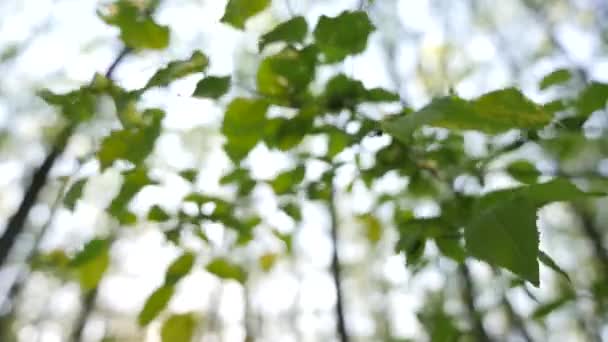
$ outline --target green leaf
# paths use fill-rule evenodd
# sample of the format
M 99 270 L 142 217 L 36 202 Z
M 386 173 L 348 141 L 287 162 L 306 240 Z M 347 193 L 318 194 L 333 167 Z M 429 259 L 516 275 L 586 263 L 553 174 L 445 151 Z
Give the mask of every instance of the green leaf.
M 288 47 L 280 52 L 264 59 L 259 66 L 257 74 L 257 88 L 260 93 L 277 101 L 281 104 L 288 105 L 294 105 L 302 101 L 302 97 L 306 95 L 305 91 L 310 83 L 314 79 L 316 64 L 316 57 L 312 48 L 300 50 L 290 47 Z
M 258 261 L 258 265 L 259 263 L 261 269 L 265 272 L 269 272 L 273 267 L 275 265 L 278 258 L 278 255 L 274 253 L 266 253 L 259 257 Z
M 63 199 L 63 202 L 66 208 L 73 211 L 75 208 L 76 203 L 82 196 L 83 190 L 85 185 L 88 179 L 84 178 L 73 183 Z
M 569 282 L 571 283 L 571 280 L 569 276 L 549 255 L 542 251 L 539 251 L 539 253 L 538 260 L 544 264 L 546 266 L 550 268 L 562 276 Z
M 257 183 L 251 177 L 248 170 L 239 168 L 236 168 L 235 170 L 220 179 L 220 184 L 224 185 L 227 184 L 234 184 L 238 187 L 237 194 L 240 196 L 245 196 L 249 194 L 253 189 Z
M 100 14 L 101 18 L 108 24 L 116 26 L 120 29 L 120 37 L 127 46 L 134 49 L 163 49 L 168 46 L 170 36 L 169 27 L 157 24 L 149 14 L 144 10 L 137 7 L 132 1 L 126 0 L 118 0 L 111 5 L 107 14 Z
M 179 175 L 186 180 L 191 183 L 194 183 L 198 174 L 198 170 L 196 169 L 188 169 L 180 172 Z
M 361 11 L 356 11 L 350 12 L 346 11 L 335 17 L 321 16 L 314 31 L 314 36 L 316 43 L 320 50 L 326 63 L 335 63 L 344 60 L 347 56 L 357 54 L 363 52 L 367 45 L 368 36 L 375 29 L 365 12 Z
M 155 319 L 162 310 L 164 310 L 171 299 L 174 293 L 174 287 L 171 285 L 163 285 L 155 290 L 148 298 L 138 316 L 138 322 L 140 326 L 145 326 Z
M 157 205 L 153 205 L 150 209 L 147 216 L 147 220 L 157 222 L 164 222 L 168 221 L 171 217 L 159 206 Z
M 271 2 L 270 0 L 229 0 L 229 1 L 226 7 L 224 16 L 221 18 L 221 22 L 232 26 L 239 29 L 244 29 L 245 23 L 249 18 L 261 12 L 269 6 Z
M 265 101 L 256 99 L 236 98 L 229 104 L 225 114 L 222 126 L 222 132 L 227 140 L 224 146 L 226 152 L 233 162 L 237 163 L 247 156 L 249 152 L 262 138 L 266 121 L 266 112 L 269 104 Z
M 390 102 L 399 101 L 399 96 L 381 88 L 366 89 L 361 81 L 352 79 L 343 74 L 338 74 L 328 81 L 325 88 L 324 97 L 325 107 L 330 111 L 335 112 L 344 109 L 354 109 L 356 105 L 365 102 Z
M 401 233 L 398 241 L 396 246 L 396 250 L 405 252 L 406 264 L 408 266 L 414 266 L 419 263 L 424 254 L 425 249 L 427 240 L 426 238 L 417 233 L 407 234 Z
M 245 272 L 241 267 L 237 265 L 232 263 L 226 259 L 222 258 L 216 258 L 209 263 L 206 267 L 206 270 L 211 273 L 222 279 L 230 279 L 235 280 L 241 283 L 245 281 L 247 276 Z
M 518 187 L 491 192 L 487 194 L 478 201 L 476 210 L 482 210 L 491 206 L 515 197 L 520 197 L 530 201 L 538 208 L 552 202 L 577 200 L 592 196 L 605 196 L 604 193 L 583 192 L 566 179 L 558 178 L 544 183 Z
M 168 268 L 166 272 L 165 279 L 165 285 L 174 285 L 182 278 L 189 273 L 193 266 L 195 261 L 195 255 L 190 252 L 185 252 L 172 263 Z
M 109 240 L 105 239 L 93 239 L 83 246 L 83 247 L 72 259 L 69 264 L 70 267 L 78 267 L 83 265 L 93 260 L 108 250 L 110 244 Z
M 297 185 L 301 183 L 304 177 L 305 173 L 305 166 L 299 166 L 294 169 L 284 172 L 280 174 L 273 180 L 270 183 L 275 193 L 278 195 L 294 192 Z
M 608 84 L 597 82 L 592 82 L 583 89 L 577 100 L 576 106 L 578 110 L 578 115 L 586 118 L 596 111 L 605 108 L 607 104 L 608 100 Z
M 96 111 L 96 97 L 93 91 L 85 86 L 81 88 L 64 94 L 57 94 L 47 90 L 38 91 L 38 96 L 50 105 L 56 106 L 60 108 L 63 116 L 70 122 L 76 123 L 90 120 L 94 115 Z
M 472 220 L 465 229 L 465 238 L 467 251 L 473 256 L 494 265 L 506 268 L 537 286 L 539 285 L 538 259 L 540 254 L 539 247 L 539 233 L 536 225 L 537 215 L 537 209 L 545 204 L 557 201 L 567 201 L 595 195 L 583 192 L 566 180 L 558 179 L 545 183 L 492 192 L 485 195 L 476 203 Z
M 434 239 L 437 246 L 440 251 L 443 255 L 448 257 L 452 259 L 458 263 L 462 263 L 466 257 L 466 251 L 464 247 L 461 243 L 460 239 L 456 238 L 440 237 Z
M 81 288 L 85 291 L 89 291 L 95 289 L 103 277 L 103 276 L 109 265 L 110 259 L 109 254 L 110 240 L 95 239 L 90 241 L 83 247 L 81 251 L 77 253 L 68 265 L 76 270 L 80 282 Z
M 213 76 L 207 76 L 198 82 L 192 96 L 202 98 L 206 98 L 217 99 L 227 93 L 230 87 L 231 80 L 230 76 L 221 77 Z
M 162 125 L 161 124 L 164 116 L 164 112 L 157 110 L 146 110 L 144 113 L 145 124 L 141 127 L 126 128 L 122 130 L 115 131 L 111 133 L 103 139 L 100 149 L 97 153 L 97 157 L 100 162 L 101 169 L 104 170 L 113 164 L 117 160 L 125 160 L 137 165 L 141 164 L 153 150 L 155 145 L 156 140 L 160 134 Z
M 567 294 L 562 296 L 557 299 L 544 304 L 538 306 L 534 311 L 531 316 L 534 320 L 540 320 L 544 318 L 553 312 L 559 309 L 570 302 L 576 298 L 570 294 Z
M 134 196 L 144 187 L 148 185 L 155 184 L 155 182 L 150 179 L 147 174 L 147 170 L 142 168 L 138 168 L 125 173 L 123 183 L 119 193 L 111 202 L 107 209 L 108 213 L 121 221 L 121 217 L 127 212 L 127 206 Z
M 564 83 L 568 81 L 572 78 L 572 74 L 570 70 L 566 69 L 559 69 L 550 73 L 544 77 L 540 82 L 539 86 L 540 90 L 544 90 L 552 86 Z
M 527 184 L 536 182 L 538 178 L 541 174 L 533 164 L 526 160 L 519 160 L 512 163 L 507 167 L 507 171 L 512 177 L 521 182 Z
M 297 146 L 307 134 L 309 134 L 313 126 L 315 117 L 319 114 L 317 106 L 306 106 L 301 108 L 295 117 L 289 119 L 280 117 L 269 119 L 265 128 L 264 137 L 264 141 L 269 148 L 277 148 L 283 151 L 287 151 Z
M 364 226 L 365 232 L 366 237 L 370 243 L 375 244 L 379 242 L 382 236 L 383 232 L 382 225 L 379 219 L 375 215 L 367 213 L 367 214 L 361 215 L 357 217 L 359 222 Z
M 161 329 L 161 336 L 162 342 L 188 342 L 192 341 L 193 336 L 196 325 L 196 322 L 192 314 L 181 314 L 179 315 L 173 315 L 166 320 L 163 325 Z
M 405 143 L 409 142 L 415 130 L 425 125 L 447 128 L 457 130 L 475 130 L 491 134 L 503 132 L 512 129 L 540 129 L 550 122 L 552 118 L 550 114 L 543 111 L 541 107 L 528 100 L 521 92 L 514 88 L 508 88 L 491 92 L 471 101 L 464 100 L 455 96 L 449 96 L 436 99 L 426 106 L 416 112 L 383 121 L 382 126 L 387 133 Z
M 341 152 L 347 147 L 349 146 L 353 139 L 350 135 L 336 128 L 332 127 L 333 128 L 327 129 L 328 137 L 328 146 L 327 155 L 330 159 L 334 157 Z
M 302 220 L 302 216 L 301 209 L 296 202 L 289 202 L 281 206 L 281 209 L 295 221 L 298 222 Z
M 259 50 L 262 51 L 266 45 L 276 42 L 283 42 L 292 44 L 301 42 L 305 39 L 308 29 L 307 23 L 304 17 L 300 16 L 297 16 L 278 25 L 271 31 L 261 36 L 259 43 Z
M 533 202 L 525 198 L 514 198 L 505 200 L 479 214 L 465 230 L 466 248 L 472 256 L 498 266 L 504 267 L 535 285 L 539 286 L 539 272 L 537 258 L 538 254 L 539 234 L 536 225 L 536 215 L 537 209 Z
M 191 56 L 191 57 L 185 60 L 180 60 L 171 62 L 165 67 L 158 70 L 150 79 L 144 88 L 145 89 L 149 89 L 153 87 L 162 87 L 167 85 L 176 80 L 195 73 L 204 72 L 208 66 L 209 62 L 208 57 L 200 51 L 195 51 Z

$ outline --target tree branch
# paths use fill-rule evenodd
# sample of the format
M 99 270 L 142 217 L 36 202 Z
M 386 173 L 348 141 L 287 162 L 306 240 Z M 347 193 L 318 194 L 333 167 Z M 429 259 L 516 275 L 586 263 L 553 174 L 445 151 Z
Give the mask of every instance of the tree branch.
M 32 176 L 31 182 L 16 212 L 10 219 L 0 239 L 0 268 L 4 266 L 7 258 L 17 238 L 23 231 L 26 220 L 32 208 L 35 204 L 38 196 L 43 187 L 46 185 L 49 173 L 56 161 L 63 151 L 66 144 L 73 132 L 74 126 L 70 125 L 65 128 L 60 134 L 50 153 L 46 157 L 41 165 Z
M 477 342 L 490 342 L 492 341 L 484 328 L 481 316 L 476 307 L 474 299 L 475 299 L 473 280 L 467 265 L 463 262 L 459 267 L 459 272 L 462 283 L 462 293 L 469 318 L 473 326 L 473 329 Z
M 339 338 L 341 342 L 349 342 L 349 337 L 347 331 L 343 303 L 342 284 L 342 272 L 340 264 L 339 255 L 338 230 L 338 224 L 337 213 L 335 205 L 335 190 L 332 185 L 329 201 L 330 226 L 330 230 L 333 248 L 331 267 L 331 271 L 335 286 L 337 301 L 335 309 L 335 313 L 337 322 L 337 330 Z
M 511 303 L 507 297 L 505 293 L 503 293 L 502 298 L 502 304 L 505 309 L 508 318 L 511 324 L 515 329 L 519 331 L 520 334 L 524 341 L 528 342 L 532 342 L 534 341 L 531 336 L 526 327 L 524 321 L 521 317 L 514 309 Z
M 92 311 L 93 311 L 97 297 L 97 287 L 85 294 L 82 310 L 81 310 L 74 328 L 71 341 L 78 342 L 83 340 L 83 335 L 84 329 Z
M 604 247 L 603 242 L 603 237 L 598 230 L 594 221 L 594 219 L 590 213 L 582 209 L 577 210 L 580 217 L 582 225 L 582 230 L 585 235 L 591 244 L 592 245 L 595 256 L 599 262 L 601 269 L 602 274 L 602 278 L 608 277 L 608 250 Z

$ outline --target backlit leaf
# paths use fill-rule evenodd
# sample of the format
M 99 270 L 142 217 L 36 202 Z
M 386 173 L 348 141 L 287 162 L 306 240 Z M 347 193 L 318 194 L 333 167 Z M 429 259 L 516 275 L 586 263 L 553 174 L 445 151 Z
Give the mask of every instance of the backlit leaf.
M 498 266 L 506 268 L 535 285 L 539 286 L 539 272 L 537 258 L 538 254 L 539 234 L 536 224 L 537 218 L 536 214 L 537 208 L 534 203 L 524 197 L 502 200 L 494 206 L 478 214 L 465 230 L 466 248 L 472 256 Z
M 173 315 L 166 320 L 163 324 L 161 331 L 161 336 L 162 342 L 188 342 L 192 341 L 196 325 L 196 321 L 191 314 L 182 314 L 178 315 Z
M 71 210 L 74 210 L 76 203 L 82 196 L 83 191 L 85 184 L 86 186 L 87 179 L 85 178 L 79 180 L 72 184 L 65 196 L 63 202 L 66 207 Z
M 363 225 L 365 235 L 372 244 L 376 244 L 381 239 L 383 231 L 381 223 L 377 217 L 371 214 L 365 214 L 358 217 L 359 222 Z
M 463 262 L 466 257 L 466 251 L 464 247 L 459 238 L 445 237 L 438 237 L 434 239 L 438 248 L 443 255 L 448 257 L 459 263 Z
M 209 263 L 206 267 L 207 271 L 222 279 L 230 279 L 235 280 L 241 283 L 245 281 L 247 276 L 245 272 L 241 267 L 237 265 L 232 263 L 226 259 L 222 258 L 216 258 Z
M 154 320 L 162 310 L 164 310 L 171 299 L 174 293 L 174 287 L 171 285 L 163 285 L 155 290 L 147 299 L 142 309 L 138 315 L 138 322 L 140 326 L 144 326 Z
M 92 118 L 96 111 L 96 98 L 94 92 L 90 89 L 86 87 L 82 87 L 79 89 L 63 94 L 57 94 L 47 90 L 43 90 L 37 93 L 48 104 L 56 106 L 60 108 L 63 116 L 70 122 L 79 122 L 86 121 Z
M 344 60 L 347 56 L 357 54 L 363 52 L 367 45 L 368 37 L 374 28 L 366 13 L 362 11 L 358 11 L 350 12 L 346 11 L 335 17 L 321 16 L 314 31 L 314 37 L 317 45 L 320 49 L 323 56 L 323 61 L 327 63 L 334 63 Z
M 164 222 L 168 221 L 171 217 L 166 213 L 166 211 L 159 206 L 155 205 L 150 208 L 150 209 L 147 216 L 147 220 L 151 221 L 160 222 Z
M 185 252 L 179 257 L 173 261 L 166 271 L 165 280 L 165 285 L 172 285 L 176 284 L 179 280 L 189 273 L 193 266 L 195 261 L 195 255 L 190 252 Z
M 146 110 L 144 113 L 145 124 L 141 127 L 135 127 L 114 131 L 103 139 L 100 149 L 97 153 L 101 168 L 103 170 L 110 166 L 117 160 L 125 160 L 137 165 L 144 161 L 154 148 L 156 140 L 160 134 L 162 120 L 164 116 L 164 112 L 157 110 Z
M 275 264 L 278 258 L 278 255 L 274 253 L 266 253 L 259 257 L 258 262 L 262 270 L 266 272 L 269 272 Z
M 273 180 L 270 183 L 275 193 L 279 195 L 294 191 L 296 186 L 300 184 L 304 177 L 305 173 L 305 169 L 303 166 L 299 166 L 292 170 L 287 171 L 280 174 Z
M 578 115 L 586 118 L 596 111 L 606 108 L 608 101 L 608 84 L 597 82 L 592 82 L 584 88 L 578 98 L 576 105 L 578 111 Z
M 544 77 L 540 82 L 539 86 L 540 90 L 544 90 L 552 86 L 557 85 L 564 83 L 568 81 L 572 78 L 572 74 L 570 70 L 566 69 L 559 69 L 550 73 Z
M 258 69 L 257 76 L 257 89 L 262 94 L 277 100 L 279 104 L 292 105 L 301 100 L 301 97 L 305 95 L 305 91 L 315 75 L 316 57 L 312 49 L 299 50 L 289 47 L 276 54 L 268 57 L 262 61 Z
M 381 88 L 366 89 L 361 81 L 352 79 L 343 74 L 338 74 L 328 81 L 325 88 L 324 97 L 325 107 L 331 111 L 338 111 L 344 109 L 353 109 L 358 104 L 366 102 L 390 102 L 399 101 L 399 96 Z
M 88 242 L 74 257 L 69 263 L 69 266 L 75 269 L 79 279 L 81 287 L 85 291 L 89 291 L 95 289 L 101 280 L 110 262 L 109 252 L 110 242 L 109 240 L 94 239 Z
M 260 51 L 263 50 L 266 45 L 276 42 L 283 42 L 292 44 L 301 42 L 305 39 L 308 29 L 308 27 L 305 18 L 301 16 L 297 16 L 278 25 L 271 31 L 261 36 L 259 43 L 259 47 Z
M 239 29 L 244 29 L 246 21 L 251 17 L 261 12 L 269 6 L 271 2 L 270 0 L 229 0 L 225 10 L 225 15 L 221 18 L 221 22 L 228 24 Z
M 231 81 L 231 77 L 229 76 L 222 77 L 212 76 L 207 76 L 199 81 L 196 86 L 195 90 L 192 96 L 202 98 L 206 98 L 217 99 L 224 95 L 229 90 Z
M 540 129 L 550 122 L 552 118 L 550 114 L 543 111 L 541 107 L 528 100 L 522 93 L 513 88 L 508 88 L 491 92 L 471 101 L 464 100 L 454 96 L 443 97 L 434 100 L 429 104 L 416 112 L 383 121 L 382 126 L 386 132 L 403 142 L 408 143 L 416 130 L 425 125 L 447 128 L 457 130 L 475 130 L 487 133 L 498 133 L 513 129 Z
M 147 174 L 147 169 L 139 168 L 125 173 L 123 183 L 119 193 L 111 202 L 107 209 L 108 213 L 120 220 L 121 215 L 128 211 L 128 205 L 135 195 L 144 187 L 148 185 L 155 184 L 155 182 L 150 179 Z
M 224 117 L 222 128 L 222 132 L 227 140 L 224 146 L 226 152 L 231 159 L 236 163 L 240 162 L 261 139 L 263 134 L 266 121 L 266 112 L 268 108 L 268 103 L 262 100 L 241 98 L 236 98 L 229 104 Z
M 109 6 L 107 13 L 101 13 L 100 16 L 106 23 L 116 26 L 120 29 L 120 36 L 123 41 L 128 47 L 136 49 L 163 49 L 168 46 L 170 34 L 167 26 L 157 24 L 151 16 L 144 10 L 137 7 L 132 1 L 126 0 L 118 0 Z
M 205 71 L 209 63 L 209 61 L 206 55 L 199 51 L 195 51 L 189 59 L 175 61 L 168 63 L 168 65 L 158 70 L 150 79 L 144 88 L 145 89 L 149 89 L 153 87 L 159 87 L 166 86 L 173 81 L 195 73 L 199 73 Z
M 540 254 L 539 247 L 539 233 L 536 225 L 538 208 L 546 204 L 557 201 L 568 201 L 596 195 L 592 193 L 585 193 L 563 178 L 544 183 L 491 192 L 479 199 L 475 206 L 473 218 L 465 229 L 465 238 L 467 251 L 473 256 L 494 265 L 506 268 L 535 285 L 539 286 L 539 278 L 538 259 Z
M 514 178 L 519 181 L 523 183 L 535 183 L 540 175 L 540 173 L 534 165 L 528 161 L 524 160 L 519 160 L 510 164 L 507 168 L 507 172 Z

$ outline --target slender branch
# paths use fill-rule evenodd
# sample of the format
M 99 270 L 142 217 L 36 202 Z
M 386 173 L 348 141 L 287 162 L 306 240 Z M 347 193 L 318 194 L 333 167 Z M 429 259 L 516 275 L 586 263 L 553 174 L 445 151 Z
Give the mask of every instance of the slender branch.
M 243 320 L 244 320 L 243 324 L 245 329 L 245 341 L 256 341 L 258 333 L 257 335 L 258 330 L 254 326 L 254 314 L 252 309 L 251 300 L 251 290 L 248 283 L 243 284 L 244 296 L 243 300 L 244 302 L 244 316 Z
M 35 234 L 34 240 L 28 254 L 25 258 L 25 264 L 20 271 L 18 275 L 12 283 L 5 297 L 0 299 L 0 308 L 4 308 L 11 304 L 21 291 L 22 286 L 30 270 L 28 265 L 36 255 L 38 251 L 40 243 L 45 235 L 48 229 L 53 222 L 58 210 L 61 206 L 62 200 L 70 179 L 66 179 L 61 185 L 54 200 L 50 210 L 50 216 Z M 9 309 L 6 313 L 10 313 Z
M 531 336 L 527 329 L 524 321 L 521 317 L 514 309 L 511 303 L 504 292 L 502 298 L 502 304 L 505 309 L 508 318 L 512 326 L 514 326 L 516 330 L 518 330 L 520 334 L 524 341 L 528 342 L 532 342 L 534 341 Z
M 459 267 L 459 271 L 462 283 L 462 294 L 469 317 L 471 321 L 476 339 L 479 342 L 490 342 L 492 341 L 484 328 L 481 316 L 477 309 L 474 299 L 475 299 L 475 293 L 473 281 L 468 266 L 463 262 Z
M 47 183 L 49 174 L 55 163 L 63 151 L 73 133 L 76 128 L 75 124 L 70 124 L 62 131 L 48 154 L 41 165 L 35 172 L 22 200 L 16 212 L 10 219 L 0 239 L 0 268 L 4 266 L 7 258 L 15 243 L 19 235 L 23 232 L 26 221 L 32 208 L 36 203 L 39 194 Z M 125 46 L 108 68 L 105 73 L 106 78 L 111 79 L 117 67 L 132 50 Z
M 25 226 L 25 222 L 32 208 L 35 204 L 38 196 L 40 192 L 46 184 L 49 173 L 58 158 L 61 154 L 68 140 L 72 133 L 74 126 L 70 125 L 65 128 L 60 134 L 50 153 L 46 157 L 41 165 L 32 176 L 31 182 L 16 212 L 10 219 L 0 240 L 0 268 L 4 266 L 7 258 L 15 243 L 18 237 L 23 231 Z
M 83 340 L 83 335 L 84 329 L 92 311 L 93 311 L 97 297 L 98 289 L 96 288 L 85 294 L 82 310 L 81 310 L 74 328 L 71 341 L 78 342 Z
M 589 241 L 592 245 L 595 256 L 599 262 L 601 269 L 601 278 L 608 278 L 608 250 L 604 246 L 603 241 L 603 237 L 599 231 L 597 227 L 591 214 L 585 210 L 579 209 L 577 211 L 580 217 L 582 225 L 582 230 L 585 235 Z
M 122 49 L 110 66 L 108 68 L 105 74 L 105 77 L 111 80 L 116 69 L 119 65 L 132 51 L 133 50 L 126 46 L 122 48 Z
M 339 256 L 338 231 L 338 224 L 337 213 L 335 203 L 335 190 L 332 185 L 329 201 L 329 206 L 331 238 L 332 239 L 333 249 L 331 267 L 332 275 L 334 282 L 336 293 L 337 301 L 335 309 L 335 313 L 337 321 L 337 330 L 339 338 L 341 342 L 348 342 L 349 338 L 346 327 L 343 301 L 342 284 L 342 273 Z

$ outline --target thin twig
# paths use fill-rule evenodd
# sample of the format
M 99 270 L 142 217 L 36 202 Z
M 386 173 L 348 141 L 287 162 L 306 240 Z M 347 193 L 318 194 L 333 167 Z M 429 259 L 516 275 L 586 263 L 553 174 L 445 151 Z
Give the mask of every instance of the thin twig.
M 462 293 L 469 318 L 473 327 L 473 331 L 478 342 L 488 342 L 492 341 L 486 331 L 483 325 L 482 318 L 475 304 L 475 293 L 473 281 L 468 266 L 464 262 L 459 265 L 459 271 L 462 282 Z
M 335 190 L 332 185 L 329 201 L 330 227 L 331 236 L 333 248 L 331 267 L 332 275 L 334 282 L 336 293 L 337 301 L 335 309 L 335 313 L 337 322 L 337 330 L 339 338 L 341 342 L 348 342 L 349 338 L 346 327 L 343 301 L 342 284 L 342 272 L 340 264 L 339 253 L 338 224 L 337 213 L 335 205 Z
M 591 214 L 586 211 L 582 209 L 577 210 L 577 212 L 580 217 L 582 229 L 587 238 L 592 245 L 595 256 L 599 262 L 601 269 L 601 279 L 608 279 L 608 250 L 604 246 L 603 241 L 603 237 L 600 233 Z
M 78 342 L 83 340 L 83 333 L 91 313 L 95 306 L 96 299 L 97 299 L 98 290 L 99 289 L 95 288 L 90 291 L 86 293 L 82 309 L 79 316 L 72 334 L 72 342 Z
M 18 237 L 23 231 L 25 226 L 25 222 L 32 208 L 35 204 L 38 196 L 40 192 L 46 185 L 49 173 L 56 161 L 63 151 L 66 144 L 73 132 L 74 126 L 68 125 L 60 134 L 54 146 L 41 165 L 34 174 L 31 182 L 16 212 L 10 219 L 0 240 L 0 269 L 4 266 L 7 258 L 15 243 Z
M 518 313 L 514 309 L 511 303 L 507 297 L 505 293 L 502 293 L 502 304 L 506 312 L 508 318 L 512 326 L 514 326 L 516 330 L 518 330 L 520 334 L 524 341 L 528 342 L 532 342 L 534 341 L 531 336 L 527 329 L 524 321 Z

